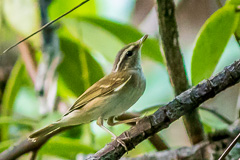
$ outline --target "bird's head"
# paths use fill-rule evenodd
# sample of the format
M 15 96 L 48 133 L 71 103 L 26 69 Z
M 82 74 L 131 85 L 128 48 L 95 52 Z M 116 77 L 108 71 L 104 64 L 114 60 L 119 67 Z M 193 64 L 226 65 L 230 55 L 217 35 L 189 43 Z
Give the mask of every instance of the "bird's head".
M 136 69 L 141 68 L 140 62 L 141 56 L 141 49 L 143 42 L 147 39 L 148 35 L 144 35 L 141 39 L 135 42 L 131 43 L 127 45 L 119 51 L 116 57 L 115 62 L 113 66 L 113 72 L 123 71 L 129 69 Z

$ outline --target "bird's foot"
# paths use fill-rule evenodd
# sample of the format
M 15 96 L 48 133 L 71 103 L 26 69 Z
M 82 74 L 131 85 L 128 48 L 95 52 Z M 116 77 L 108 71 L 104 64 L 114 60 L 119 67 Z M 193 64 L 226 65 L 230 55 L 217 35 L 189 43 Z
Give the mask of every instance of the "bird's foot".
M 127 147 L 124 141 L 118 137 L 114 136 L 116 137 L 112 137 L 112 140 L 115 140 L 124 147 L 125 150 L 128 151 Z

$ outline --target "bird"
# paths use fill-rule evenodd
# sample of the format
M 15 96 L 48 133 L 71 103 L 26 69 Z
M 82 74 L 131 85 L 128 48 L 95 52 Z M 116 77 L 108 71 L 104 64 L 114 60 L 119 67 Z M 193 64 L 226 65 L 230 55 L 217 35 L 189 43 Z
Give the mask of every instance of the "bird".
M 111 134 L 113 139 L 117 139 L 117 136 L 109 130 L 104 126 L 103 121 L 120 115 L 130 108 L 143 94 L 145 90 L 146 86 L 146 81 L 142 70 L 141 63 L 141 49 L 144 41 L 147 39 L 148 35 L 144 35 L 142 38 L 123 47 L 118 53 L 115 59 L 112 70 L 109 74 L 102 78 L 90 87 L 81 95 L 79 97 L 69 110 L 65 113 L 61 119 L 41 129 L 36 131 L 27 138 L 33 142 L 36 142 L 40 137 L 44 137 L 61 128 L 66 127 L 78 125 L 91 122 L 92 121 L 97 120 L 97 125 L 104 129 L 106 131 Z M 116 140 L 123 145 L 126 150 L 127 150 L 126 146 L 122 140 Z M 137 119 L 130 119 L 123 122 L 124 123 L 135 121 Z M 113 125 L 115 123 L 108 123 Z

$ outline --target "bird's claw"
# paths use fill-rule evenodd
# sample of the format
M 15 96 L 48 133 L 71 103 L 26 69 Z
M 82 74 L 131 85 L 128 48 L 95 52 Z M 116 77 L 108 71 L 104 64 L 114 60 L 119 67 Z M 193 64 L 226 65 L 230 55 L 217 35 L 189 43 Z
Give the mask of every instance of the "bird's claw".
M 123 140 L 117 137 L 112 137 L 112 140 L 115 140 L 124 147 L 125 150 L 128 151 L 128 149 L 124 141 L 121 141 Z

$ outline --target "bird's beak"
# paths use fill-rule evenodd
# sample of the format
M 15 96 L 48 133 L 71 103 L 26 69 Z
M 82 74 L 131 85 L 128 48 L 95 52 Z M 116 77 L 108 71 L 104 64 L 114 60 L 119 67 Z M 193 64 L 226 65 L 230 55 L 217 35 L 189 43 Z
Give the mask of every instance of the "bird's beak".
M 147 39 L 148 35 L 146 35 L 148 34 L 144 35 L 141 39 L 137 41 L 137 44 L 141 47 L 144 41 Z

